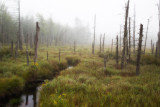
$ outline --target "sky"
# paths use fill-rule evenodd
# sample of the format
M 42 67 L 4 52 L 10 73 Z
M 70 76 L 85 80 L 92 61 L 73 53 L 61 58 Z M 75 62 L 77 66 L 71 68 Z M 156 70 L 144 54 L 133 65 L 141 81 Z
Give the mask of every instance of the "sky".
M 101 33 L 106 35 L 106 40 L 107 40 L 109 44 L 112 39 L 116 40 L 115 39 L 118 34 L 119 36 L 120 29 L 120 25 L 124 26 L 125 9 L 125 5 L 127 2 L 127 0 L 21 0 L 21 10 L 22 16 L 31 15 L 36 16 L 37 12 L 38 13 L 42 14 L 46 18 L 52 17 L 53 20 L 62 24 L 66 25 L 74 26 L 74 22 L 76 17 L 82 20 L 83 24 L 89 25 L 93 35 L 94 16 L 96 13 L 96 37 L 98 38 Z M 147 24 L 148 19 L 150 19 L 148 35 L 148 44 L 150 47 L 150 42 L 152 38 L 154 42 L 156 42 L 158 30 L 159 28 L 158 23 L 158 8 L 157 4 L 160 2 L 157 0 L 130 0 L 130 6 L 129 15 L 132 19 L 131 24 L 132 28 L 130 29 L 133 29 L 133 24 L 134 6 L 135 4 L 136 10 L 136 37 L 138 37 L 139 28 L 140 24 L 144 24 L 144 38 L 146 34 Z M 13 4 L 10 3 L 17 0 L 7 0 L 6 4 L 10 7 L 7 8 L 12 9 Z

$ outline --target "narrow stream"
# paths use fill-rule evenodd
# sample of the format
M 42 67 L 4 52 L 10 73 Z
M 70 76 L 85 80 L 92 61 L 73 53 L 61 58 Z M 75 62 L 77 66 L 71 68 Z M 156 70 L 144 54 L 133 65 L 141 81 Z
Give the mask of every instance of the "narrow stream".
M 31 88 L 26 90 L 19 96 L 14 96 L 11 98 L 5 99 L 2 101 L 0 101 L 0 107 L 37 107 L 38 101 L 39 101 L 39 97 L 40 93 L 39 93 L 42 87 L 42 83 L 38 83 L 40 84 L 36 84 Z M 71 66 L 70 66 L 66 69 L 70 69 L 73 67 Z

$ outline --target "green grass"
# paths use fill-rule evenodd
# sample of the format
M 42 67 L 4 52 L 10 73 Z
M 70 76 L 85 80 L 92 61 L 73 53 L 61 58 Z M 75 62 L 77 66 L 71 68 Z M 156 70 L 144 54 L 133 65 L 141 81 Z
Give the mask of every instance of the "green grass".
M 61 107 L 63 106 L 68 107 L 82 106 L 91 107 L 104 107 L 109 106 L 107 107 L 124 106 L 139 106 L 152 107 L 160 105 L 160 79 L 159 81 L 160 75 L 160 67 L 155 64 L 149 65 L 145 65 L 141 67 L 141 72 L 140 76 L 135 76 L 136 69 L 135 65 L 128 65 L 126 69 L 122 71 L 118 69 L 116 69 L 115 64 L 115 60 L 109 60 L 106 71 L 103 70 L 103 59 L 96 56 L 94 57 L 90 55 L 82 55 L 80 64 L 73 68 L 62 71 L 59 76 L 58 76 L 52 81 L 48 83 L 44 83 L 40 95 L 40 100 L 39 107 L 50 107 L 54 106 Z
M 61 46 L 61 59 L 59 63 L 59 47 L 51 47 L 47 48 L 39 45 L 38 54 L 38 62 L 35 66 L 33 63 L 33 49 L 30 49 L 31 53 L 30 60 L 30 66 L 27 66 L 26 61 L 25 51 L 20 51 L 20 56 L 16 59 L 9 55 L 10 53 L 6 50 L 10 48 L 5 47 L 4 51 L 0 54 L 4 54 L 2 60 L 0 63 L 0 97 L 11 95 L 18 93 L 22 91 L 26 83 L 39 79 L 51 79 L 55 77 L 52 81 L 47 81 L 43 84 L 42 89 L 40 93 L 39 107 L 50 107 L 54 106 L 61 107 L 82 107 L 101 107 L 130 106 L 155 107 L 160 105 L 160 73 L 159 58 L 155 58 L 155 56 L 149 55 L 142 55 L 141 64 L 140 75 L 136 77 L 136 65 L 135 67 L 136 59 L 136 55 L 132 55 L 131 64 L 128 64 L 124 70 L 120 70 L 120 62 L 117 68 L 115 60 L 115 54 L 107 52 L 106 53 L 110 57 L 107 63 L 107 67 L 105 72 L 103 66 L 104 66 L 103 61 L 104 54 L 99 54 L 97 47 L 96 49 L 96 53 L 93 57 L 90 47 L 86 46 L 78 46 L 77 52 L 73 53 L 73 47 L 65 46 Z M 49 61 L 46 56 L 47 50 L 49 53 Z M 13 100 L 12 103 L 15 104 L 19 100 Z M 73 68 L 65 69 L 69 66 L 74 66 Z

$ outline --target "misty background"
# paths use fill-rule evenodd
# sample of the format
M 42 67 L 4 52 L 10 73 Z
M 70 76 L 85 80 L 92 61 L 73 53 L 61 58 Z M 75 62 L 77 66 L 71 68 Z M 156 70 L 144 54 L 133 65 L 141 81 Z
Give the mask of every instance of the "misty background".
M 120 34 L 120 25 L 123 26 L 124 24 L 125 8 L 125 4 L 128 0 L 21 0 L 21 14 L 22 20 L 21 18 L 23 28 L 25 28 L 23 32 L 24 36 L 29 32 L 34 34 L 35 30 L 35 23 L 31 23 L 34 22 L 39 21 L 40 23 L 41 30 L 40 34 L 42 38 L 47 35 L 53 37 L 55 43 L 57 38 L 63 37 L 63 41 L 67 41 L 71 43 L 75 40 L 79 42 L 78 44 L 92 43 L 93 39 L 94 16 L 96 13 L 96 44 L 99 44 L 99 38 L 100 34 L 106 34 L 106 43 L 104 44 L 110 45 L 113 38 L 115 40 L 116 36 Z M 148 17 L 150 20 L 149 26 L 147 46 L 151 46 L 150 45 L 151 38 L 155 44 L 157 40 L 157 35 L 159 27 L 158 26 L 158 7 L 157 5 L 159 1 L 157 0 L 131 0 L 130 3 L 129 15 L 132 19 L 131 23 L 133 30 L 133 25 L 134 5 L 136 10 L 136 36 L 138 38 L 139 26 L 141 22 L 144 26 L 144 38 L 146 33 Z M 17 0 L 0 0 L 1 3 L 6 5 L 8 11 L 16 21 L 17 15 Z M 67 40 L 71 38 L 73 40 Z M 45 30 L 48 29 L 48 31 Z M 123 37 L 123 32 L 122 35 Z

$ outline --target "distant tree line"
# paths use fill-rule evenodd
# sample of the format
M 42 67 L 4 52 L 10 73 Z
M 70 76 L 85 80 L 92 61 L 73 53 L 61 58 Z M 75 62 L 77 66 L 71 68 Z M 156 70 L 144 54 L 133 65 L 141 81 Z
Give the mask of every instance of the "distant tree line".
M 87 44 L 91 34 L 90 31 L 90 29 L 88 25 L 83 24 L 81 20 L 77 18 L 75 20 L 75 24 L 74 26 L 64 25 L 54 22 L 52 18 L 45 19 L 41 14 L 37 14 L 36 19 L 38 20 L 40 28 L 41 28 L 39 38 L 39 44 L 42 44 L 47 46 L 52 45 L 57 45 L 55 46 L 62 45 L 69 45 L 74 44 L 74 42 L 75 40 L 77 44 Z M 8 8 L 4 5 L 0 5 L 0 41 L 2 45 L 11 43 L 12 41 L 15 43 L 16 43 L 18 34 L 18 23 L 17 19 L 12 16 L 7 9 Z M 36 25 L 35 17 L 31 16 L 27 16 L 23 17 L 21 15 L 21 31 L 20 31 L 22 43 L 26 43 L 27 37 L 29 38 L 29 43 L 32 48 L 34 46 L 35 30 L 35 23 Z

